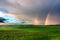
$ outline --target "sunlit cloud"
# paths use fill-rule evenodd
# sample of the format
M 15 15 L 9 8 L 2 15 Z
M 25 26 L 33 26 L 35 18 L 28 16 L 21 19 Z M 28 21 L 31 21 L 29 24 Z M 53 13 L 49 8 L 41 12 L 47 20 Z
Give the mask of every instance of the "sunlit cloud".
M 35 19 L 37 12 L 39 16 L 39 20 L 41 24 L 44 24 L 46 18 L 46 14 L 47 16 L 49 9 L 50 10 L 50 12 L 54 11 L 53 10 L 52 11 L 51 8 L 53 4 L 54 5 L 56 5 L 52 8 L 52 10 L 53 8 L 56 9 L 54 8 L 54 7 L 58 5 L 59 3 L 60 5 L 60 1 L 58 0 L 0 0 L 0 8 L 3 8 L 9 11 L 9 12 L 8 16 L 9 15 L 16 17 L 16 18 L 25 20 L 33 22 L 32 21 Z M 60 7 L 56 8 L 58 9 Z M 52 13 L 51 13 L 49 14 L 54 14 Z M 59 15 L 59 14 L 58 13 L 58 15 Z M 56 11 L 57 11 L 57 10 L 56 10 Z

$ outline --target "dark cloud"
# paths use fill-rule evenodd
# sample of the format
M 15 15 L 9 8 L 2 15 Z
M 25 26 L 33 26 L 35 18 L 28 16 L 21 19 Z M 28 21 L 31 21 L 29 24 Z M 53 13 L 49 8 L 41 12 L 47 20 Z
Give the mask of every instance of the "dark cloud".
M 46 18 L 46 17 L 48 14 L 48 13 L 52 14 L 56 14 L 57 12 L 57 15 L 60 15 L 60 1 L 58 0 L 0 0 L 0 8 L 4 8 L 8 10 L 9 12 L 13 13 L 17 13 L 21 15 L 21 14 L 28 15 L 26 16 L 30 18 L 27 19 L 32 18 L 34 19 L 38 13 L 39 20 L 41 21 L 41 25 L 42 24 L 45 22 Z

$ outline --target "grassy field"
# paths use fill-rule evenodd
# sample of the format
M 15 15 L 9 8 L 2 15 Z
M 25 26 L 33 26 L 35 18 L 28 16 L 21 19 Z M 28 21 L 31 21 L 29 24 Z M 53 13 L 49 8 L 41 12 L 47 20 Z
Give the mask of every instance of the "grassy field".
M 54 27 L 54 25 L 50 26 L 40 26 L 28 25 L 4 25 L 6 26 L 2 25 L 0 27 L 0 40 L 60 40 L 60 26 L 55 25 Z

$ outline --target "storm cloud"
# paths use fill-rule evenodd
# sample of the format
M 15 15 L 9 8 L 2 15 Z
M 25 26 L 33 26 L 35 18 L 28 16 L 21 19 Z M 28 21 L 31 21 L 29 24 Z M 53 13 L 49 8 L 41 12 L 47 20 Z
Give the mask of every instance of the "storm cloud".
M 33 21 L 32 20 L 34 20 L 37 14 L 38 14 L 39 20 L 40 20 L 41 24 L 44 24 L 45 20 L 46 20 L 46 17 L 48 15 L 49 12 L 52 15 L 53 14 L 54 17 L 55 14 L 60 15 L 60 1 L 59 0 L 0 0 L 0 8 L 3 8 L 7 10 L 11 13 L 13 14 L 18 14 L 18 15 L 21 15 L 27 18 L 27 20 Z M 18 16 L 19 18 L 20 16 Z M 28 17 L 28 18 L 27 17 Z M 25 18 L 24 18 L 25 19 Z

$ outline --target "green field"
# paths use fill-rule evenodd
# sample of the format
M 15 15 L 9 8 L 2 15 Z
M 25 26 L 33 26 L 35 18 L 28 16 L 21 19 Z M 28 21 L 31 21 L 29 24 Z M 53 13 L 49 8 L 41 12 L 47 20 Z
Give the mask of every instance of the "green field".
M 50 26 L 41 26 L 43 25 L 39 26 L 29 25 L 4 25 L 6 26 L 2 25 L 0 27 L 0 40 L 60 40 L 60 26 L 55 25 L 54 27 L 54 25 Z

